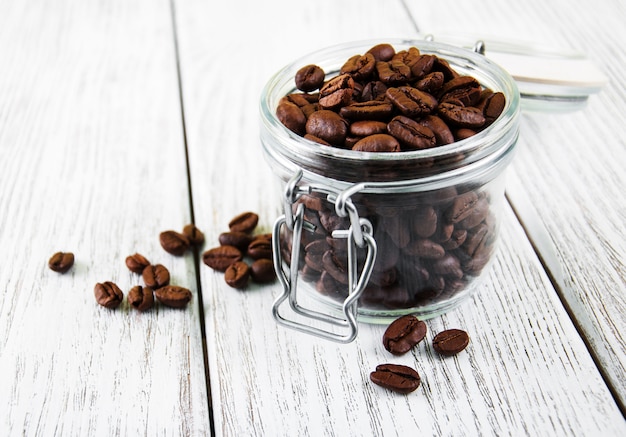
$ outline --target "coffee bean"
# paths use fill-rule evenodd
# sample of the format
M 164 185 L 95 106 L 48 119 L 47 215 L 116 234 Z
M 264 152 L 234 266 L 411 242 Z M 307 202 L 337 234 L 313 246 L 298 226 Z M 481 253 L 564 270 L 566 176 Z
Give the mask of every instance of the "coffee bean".
M 444 102 L 439 105 L 438 112 L 442 119 L 455 126 L 466 128 L 479 128 L 483 126 L 486 120 L 483 114 L 479 109 L 472 107 L 465 107 L 458 104 Z
M 234 288 L 243 288 L 248 282 L 250 275 L 250 268 L 246 262 L 241 261 L 237 261 L 229 265 L 225 271 L 224 276 L 225 282 L 230 286 Z
M 302 109 L 294 103 L 287 100 L 281 100 L 276 109 L 276 114 L 279 121 L 289 129 L 299 135 L 303 136 L 305 133 L 305 127 L 307 118 Z
M 404 150 L 416 150 L 425 149 L 433 147 L 437 144 L 434 132 L 429 128 L 417 122 L 410 118 L 403 116 L 396 116 L 387 126 L 388 132 L 402 144 Z
M 401 113 L 406 116 L 413 117 L 428 115 L 436 109 L 438 103 L 434 96 L 414 88 L 407 86 L 401 86 L 396 88 L 389 88 L 386 93 L 386 96 Z
M 418 372 L 412 368 L 407 366 L 395 364 L 382 364 L 377 366 L 375 371 L 370 374 L 370 380 L 374 383 L 380 386 L 399 393 L 406 394 L 413 392 L 419 387 L 421 380 Z
M 329 144 L 337 146 L 343 144 L 348 131 L 348 124 L 345 119 L 335 112 L 328 110 L 320 110 L 313 113 L 307 120 L 305 129 L 307 133 L 321 139 Z
M 426 322 L 418 320 L 414 315 L 405 315 L 393 321 L 386 330 L 383 336 L 383 344 L 386 350 L 395 355 L 401 355 L 407 352 L 425 338 L 427 330 Z
M 393 136 L 386 134 L 374 134 L 376 135 L 371 135 L 360 140 L 352 147 L 352 150 L 366 152 L 382 152 L 386 153 L 391 152 L 396 152 L 400 150 L 400 145 L 397 140 Z
M 331 79 L 320 89 L 319 104 L 322 109 L 331 109 L 348 104 L 352 98 L 354 87 L 354 79 L 348 74 L 342 74 Z
M 245 212 L 238 215 L 231 219 L 228 225 L 231 232 L 236 232 L 251 233 L 256 227 L 258 223 L 259 218 L 257 214 L 253 212 Z
M 216 270 L 223 272 L 232 264 L 243 259 L 243 255 L 241 251 L 233 246 L 223 245 L 208 250 L 203 253 L 203 262 L 208 266 Z
M 308 65 L 301 68 L 296 72 L 295 79 L 296 87 L 300 90 L 305 92 L 309 92 L 313 91 L 317 89 L 323 84 L 325 77 L 325 73 L 323 69 L 316 65 Z
M 57 252 L 51 256 L 48 262 L 48 267 L 52 270 L 59 273 L 65 273 L 73 266 L 74 262 L 74 254 L 70 252 Z
M 168 230 L 160 233 L 159 237 L 160 243 L 164 250 L 173 255 L 177 256 L 181 256 L 188 250 L 190 245 L 189 241 L 186 236 L 181 233 L 172 230 Z
M 131 306 L 139 311 L 145 311 L 153 307 L 154 303 L 154 299 L 153 290 L 149 287 L 142 287 L 140 284 L 131 288 L 128 294 L 127 300 Z
M 393 112 L 393 105 L 390 103 L 385 101 L 371 100 L 373 101 L 355 102 L 349 105 L 341 107 L 338 114 L 343 118 L 355 121 L 364 120 L 370 121 L 381 120 L 385 120 L 389 119 Z
M 369 53 L 373 55 L 376 61 L 388 61 L 392 59 L 396 52 L 394 48 L 391 44 L 384 43 L 380 43 L 370 48 L 366 53 Z
M 97 303 L 104 307 L 112 309 L 116 308 L 120 305 L 123 300 L 123 293 L 120 289 L 115 283 L 108 281 L 101 283 L 97 283 L 94 288 L 94 292 Z
M 253 262 L 250 267 L 250 272 L 252 280 L 258 283 L 268 283 L 274 281 L 276 277 L 276 273 L 274 267 L 273 261 L 271 259 L 261 258 Z
M 372 53 L 367 53 L 363 55 L 355 55 L 348 59 L 340 69 L 340 74 L 348 74 L 355 80 L 361 81 L 362 80 L 369 79 L 375 71 L 376 63 L 376 59 Z
M 164 266 L 160 264 L 154 265 L 147 265 L 142 272 L 142 277 L 145 285 L 153 289 L 159 288 L 169 284 L 170 280 L 170 274 L 168 269 Z
M 446 356 L 454 355 L 464 350 L 469 345 L 469 335 L 465 331 L 458 329 L 448 329 L 437 334 L 432 340 L 433 348 L 439 353 Z
M 192 297 L 191 291 L 188 289 L 183 287 L 172 285 L 166 285 L 155 290 L 154 293 L 159 302 L 169 307 L 176 308 L 182 308 L 186 306 Z
M 138 253 L 128 256 L 125 260 L 125 263 L 129 270 L 140 275 L 143 271 L 150 263 L 144 256 Z
M 200 246 L 204 243 L 205 239 L 204 233 L 193 224 L 187 224 L 183 229 L 183 234 L 188 240 L 190 244 L 196 246 Z
M 272 258 L 272 249 L 271 240 L 262 237 L 253 239 L 248 246 L 247 251 L 248 256 L 255 260 L 263 258 L 270 259 Z
M 233 246 L 243 252 L 247 251 L 247 248 L 253 238 L 250 234 L 242 232 L 224 232 L 219 235 L 218 240 L 220 245 L 227 246 Z

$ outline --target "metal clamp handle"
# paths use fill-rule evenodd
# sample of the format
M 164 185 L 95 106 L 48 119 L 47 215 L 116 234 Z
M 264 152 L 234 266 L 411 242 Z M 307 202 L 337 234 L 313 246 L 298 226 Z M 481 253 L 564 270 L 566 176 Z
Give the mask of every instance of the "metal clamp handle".
M 360 218 L 349 196 L 359 189 L 351 189 L 338 193 L 325 187 L 297 187 L 303 173 L 299 171 L 288 183 L 285 190 L 285 214 L 279 217 L 275 222 L 272 235 L 272 248 L 276 273 L 284 292 L 275 300 L 272 310 L 273 316 L 279 324 L 299 331 L 341 343 L 348 343 L 354 340 L 358 334 L 357 315 L 358 299 L 367 285 L 372 271 L 378 248 L 373 237 L 373 227 L 367 219 Z M 337 199 L 335 203 L 337 213 L 343 216 L 349 216 L 351 225 L 348 230 L 335 230 L 332 235 L 336 238 L 347 238 L 348 272 L 348 295 L 341 306 L 343 317 L 338 317 L 301 306 L 298 302 L 298 271 L 302 230 L 313 231 L 315 227 L 304 220 L 304 204 L 299 204 L 294 215 L 292 211 L 292 205 L 300 196 L 312 192 L 318 192 L 326 194 L 329 200 Z M 285 225 L 292 233 L 291 258 L 288 271 L 284 267 L 280 244 L 280 234 Z M 327 324 L 329 329 L 306 324 L 287 318 L 280 314 L 279 308 L 287 298 L 292 311 L 300 316 Z M 357 247 L 368 249 L 360 277 L 358 276 Z M 341 328 L 345 333 L 337 332 L 337 328 Z

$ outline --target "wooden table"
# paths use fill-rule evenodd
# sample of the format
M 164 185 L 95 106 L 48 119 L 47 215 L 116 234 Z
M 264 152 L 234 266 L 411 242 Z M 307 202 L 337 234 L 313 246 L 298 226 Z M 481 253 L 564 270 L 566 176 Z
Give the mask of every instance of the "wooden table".
M 625 44 L 626 6 L 619 0 L 424 2 L 363 0 L 298 2 L 284 0 L 215 2 L 193 0 L 104 2 L 81 0 L 12 2 L 0 1 L 0 397 L 0 434 L 35 436 L 133 435 L 308 436 L 439 435 L 626 436 L 626 298 L 626 213 Z M 194 222 L 206 234 L 205 250 L 214 245 L 232 216 L 248 210 L 260 213 L 260 231 L 269 231 L 280 211 L 280 186 L 263 158 L 258 137 L 258 100 L 263 85 L 273 73 L 297 56 L 332 44 L 358 39 L 415 38 L 428 34 L 470 33 L 495 38 L 517 39 L 584 52 L 610 81 L 582 110 L 561 114 L 524 112 L 516 157 L 509 170 L 500 250 L 483 286 L 471 300 L 447 315 L 428 321 L 429 335 L 451 326 L 471 332 L 470 348 L 455 357 L 443 360 L 424 345 L 403 357 L 391 357 L 381 344 L 384 326 L 361 324 L 357 340 L 344 346 L 277 326 L 271 315 L 272 300 L 281 292 L 279 284 L 236 290 L 192 255 L 177 258 L 162 251 L 158 233 Z M 125 268 L 124 257 L 137 251 L 170 269 L 174 283 L 190 288 L 194 299 L 184 311 L 158 306 L 141 314 L 126 303 L 112 311 L 96 304 L 92 289 L 97 282 L 115 281 L 125 292 L 141 280 Z M 391 361 L 416 367 L 424 379 L 420 388 L 410 395 L 396 395 L 370 383 L 369 374 L 378 364 Z M 47 269 L 49 255 L 59 250 L 75 252 L 76 265 L 62 276 Z

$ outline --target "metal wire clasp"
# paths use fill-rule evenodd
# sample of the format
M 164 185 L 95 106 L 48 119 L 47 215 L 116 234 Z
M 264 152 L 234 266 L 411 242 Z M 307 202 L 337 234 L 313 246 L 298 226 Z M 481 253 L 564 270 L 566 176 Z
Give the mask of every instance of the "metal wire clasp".
M 310 185 L 298 186 L 303 172 L 299 170 L 286 185 L 284 196 L 284 214 L 277 219 L 274 225 L 272 239 L 272 248 L 276 273 L 284 291 L 274 302 L 272 311 L 274 317 L 279 324 L 296 330 L 341 343 L 349 343 L 355 339 L 358 331 L 357 318 L 358 299 L 369 281 L 377 251 L 377 246 L 373 236 L 373 229 L 369 220 L 359 217 L 358 212 L 351 200 L 350 196 L 364 187 L 358 184 L 352 186 L 346 190 L 338 192 L 328 187 Z M 304 219 L 304 204 L 300 203 L 293 213 L 293 206 L 303 194 L 320 193 L 326 195 L 327 199 L 335 204 L 336 213 L 343 217 L 350 217 L 350 229 L 332 231 L 333 238 L 347 238 L 348 276 L 348 295 L 341 306 L 342 316 L 336 316 L 301 306 L 298 302 L 298 272 L 302 231 L 312 232 L 316 227 Z M 280 236 L 284 226 L 292 232 L 291 258 L 287 271 L 282 258 Z M 320 327 L 287 318 L 280 314 L 279 307 L 287 298 L 293 312 L 299 316 L 326 324 L 326 327 Z M 357 248 L 367 248 L 366 256 L 360 276 L 358 275 Z

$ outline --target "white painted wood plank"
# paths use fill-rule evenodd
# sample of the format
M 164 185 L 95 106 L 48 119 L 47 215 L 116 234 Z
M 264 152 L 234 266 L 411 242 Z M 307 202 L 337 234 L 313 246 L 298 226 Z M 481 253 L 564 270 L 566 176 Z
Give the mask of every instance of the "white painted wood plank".
M 622 119 L 626 109 L 626 96 L 622 73 L 626 67 L 626 48 L 619 42 L 626 38 L 623 23 L 626 18 L 626 6 L 620 1 L 580 1 L 506 3 L 487 1 L 478 3 L 441 1 L 429 8 L 421 8 L 418 3 L 411 3 L 412 15 L 416 17 L 421 29 L 432 33 L 457 31 L 477 33 L 477 28 L 489 35 L 499 35 L 506 39 L 522 39 L 542 45 L 560 47 L 584 52 L 608 78 L 609 82 L 601 93 L 592 96 L 584 110 L 567 114 L 550 114 L 530 113 L 524 115 L 518 150 L 509 179 L 508 196 L 541 254 L 560 290 L 561 294 L 613 387 L 623 410 L 626 406 L 626 343 L 622 334 L 626 329 L 626 196 L 623 191 L 626 181 L 626 130 Z M 434 18 L 445 12 L 449 17 L 444 24 Z
M 161 250 L 157 234 L 164 229 L 181 229 L 190 219 L 171 17 L 169 2 L 107 2 L 106 1 L 0 2 L 0 259 L 0 398 L 0 435 L 43 435 L 197 435 L 210 429 L 197 299 L 180 312 L 160 306 L 140 315 L 125 302 L 117 310 L 108 310 L 96 304 L 92 289 L 97 282 L 112 280 L 126 292 L 141 279 L 127 270 L 123 259 L 136 251 L 170 268 L 173 282 L 190 288 L 197 295 L 192 258 L 175 258 Z M 56 251 L 74 251 L 77 263 L 69 273 L 60 275 L 47 269 L 48 258 Z
M 280 291 L 278 285 L 262 287 L 251 284 L 245 291 L 232 290 L 224 283 L 222 274 L 201 268 L 206 317 L 212 396 L 217 436 L 245 435 L 439 435 L 623 435 L 626 431 L 626 424 L 513 214 L 506 210 L 501 251 L 485 285 L 471 302 L 446 316 L 429 322 L 430 336 L 446 327 L 465 327 L 473 337 L 470 349 L 456 358 L 441 360 L 424 343 L 411 355 L 394 359 L 381 346 L 382 326 L 362 325 L 358 339 L 350 345 L 338 345 L 278 327 L 271 317 L 271 304 Z M 207 229 L 207 247 L 215 243 L 231 217 L 244 210 L 258 211 L 261 217 L 260 231 L 268 231 L 279 210 L 280 189 L 262 158 L 258 137 L 257 109 L 259 93 L 267 78 L 295 56 L 343 40 L 410 35 L 414 28 L 406 19 L 402 5 L 391 2 L 317 2 L 310 4 L 276 1 L 271 3 L 241 2 L 234 3 L 176 2 L 176 14 L 181 50 L 181 66 L 195 208 L 198 225 Z M 369 383 L 368 376 L 377 364 L 389 361 L 413 365 L 423 374 L 424 385 L 410 396 L 396 396 Z M 360 26 L 346 28 L 346 17 Z

